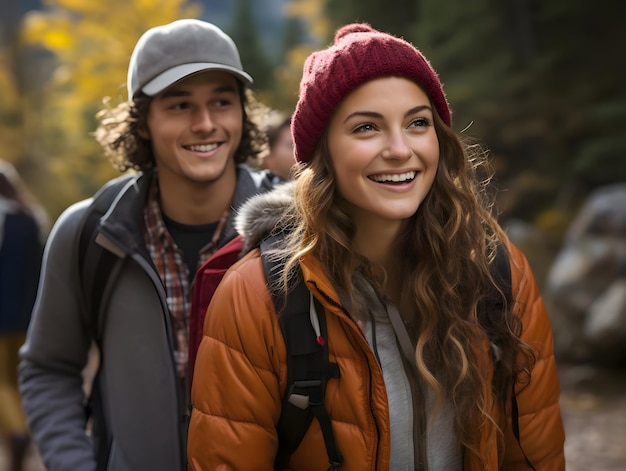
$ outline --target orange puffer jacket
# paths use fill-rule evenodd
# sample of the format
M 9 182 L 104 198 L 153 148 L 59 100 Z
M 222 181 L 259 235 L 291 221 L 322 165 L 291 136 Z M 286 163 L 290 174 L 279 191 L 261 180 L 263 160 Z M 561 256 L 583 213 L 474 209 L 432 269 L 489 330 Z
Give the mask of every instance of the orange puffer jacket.
M 287 378 L 286 349 L 267 286 L 258 249 L 254 250 L 232 267 L 220 284 L 207 313 L 203 337 L 196 361 L 192 396 L 193 410 L 189 432 L 188 452 L 190 470 L 272 470 L 278 444 L 275 427 L 279 417 Z M 390 459 L 390 427 L 386 393 L 382 372 L 372 350 L 356 324 L 342 311 L 337 293 L 314 259 L 306 256 L 301 263 L 303 274 L 309 288 L 325 309 L 328 328 L 330 360 L 339 364 L 341 378 L 327 383 L 326 401 L 338 445 L 344 456 L 342 471 L 388 470 Z M 536 350 L 537 360 L 529 385 L 517 393 L 521 439 L 524 452 L 537 470 L 564 470 L 564 434 L 559 406 L 559 387 L 553 351 L 553 340 L 549 320 L 527 260 L 515 247 L 511 247 L 512 285 L 518 313 L 523 322 L 523 339 Z M 498 446 L 498 433 L 492 424 L 479 425 L 481 459 L 468 452 L 464 454 L 464 470 L 528 469 L 512 431 L 510 416 L 511 404 L 505 404 L 507 422 L 501 404 L 494 404 L 491 414 L 505 433 L 504 446 Z M 288 466 L 297 471 L 328 470 L 328 461 L 320 428 L 315 419 Z M 490 343 L 486 340 L 479 348 L 488 349 Z

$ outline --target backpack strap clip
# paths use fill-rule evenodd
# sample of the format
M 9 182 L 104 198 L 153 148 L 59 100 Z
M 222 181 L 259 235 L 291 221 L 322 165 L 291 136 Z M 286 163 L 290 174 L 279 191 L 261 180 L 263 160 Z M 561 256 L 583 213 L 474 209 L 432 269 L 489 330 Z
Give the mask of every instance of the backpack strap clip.
M 296 380 L 290 387 L 289 392 L 287 395 L 287 401 L 291 404 L 300 409 L 304 410 L 313 405 L 319 405 L 320 396 L 323 404 L 322 379 L 319 380 Z

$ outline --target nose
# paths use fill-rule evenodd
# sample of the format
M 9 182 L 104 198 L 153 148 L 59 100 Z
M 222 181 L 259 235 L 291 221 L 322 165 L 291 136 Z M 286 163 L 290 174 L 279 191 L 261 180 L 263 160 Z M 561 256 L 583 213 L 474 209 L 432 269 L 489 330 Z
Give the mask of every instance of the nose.
M 194 114 L 191 129 L 194 132 L 201 132 L 208 133 L 212 132 L 215 128 L 215 124 L 212 118 L 210 110 L 206 108 L 202 107 L 197 110 Z
M 387 144 L 387 148 L 382 152 L 382 156 L 387 159 L 406 160 L 412 155 L 412 151 L 407 142 L 405 137 L 401 131 L 394 131 L 389 134 Z

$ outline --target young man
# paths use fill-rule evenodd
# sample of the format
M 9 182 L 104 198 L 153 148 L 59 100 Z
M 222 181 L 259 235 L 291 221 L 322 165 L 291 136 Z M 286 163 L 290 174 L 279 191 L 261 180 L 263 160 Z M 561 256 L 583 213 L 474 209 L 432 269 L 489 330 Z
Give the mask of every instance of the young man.
M 139 40 L 130 59 L 128 75 L 128 102 L 100 113 L 101 124 L 95 135 L 118 169 L 139 171 L 110 184 L 119 187 L 96 228 L 96 239 L 87 251 L 97 244 L 115 255 L 109 274 L 99 269 L 89 290 L 103 293 L 97 307 L 81 287 L 85 280 L 79 247 L 87 218 L 92 210 L 89 200 L 69 207 L 56 223 L 48 240 L 37 301 L 26 341 L 21 352 L 20 387 L 29 425 L 43 460 L 48 470 L 186 470 L 186 439 L 189 411 L 187 326 L 193 277 L 198 266 L 236 234 L 230 222 L 235 211 L 249 196 L 268 189 L 270 183 L 256 179 L 242 164 L 259 152 L 263 138 L 251 114 L 260 109 L 248 89 L 253 79 L 243 70 L 237 48 L 231 38 L 214 25 L 196 20 L 182 20 L 148 30 Z M 98 344 L 100 362 L 89 404 L 93 414 L 86 414 L 82 375 L 93 339 Z M 93 418 L 91 438 L 85 428 Z

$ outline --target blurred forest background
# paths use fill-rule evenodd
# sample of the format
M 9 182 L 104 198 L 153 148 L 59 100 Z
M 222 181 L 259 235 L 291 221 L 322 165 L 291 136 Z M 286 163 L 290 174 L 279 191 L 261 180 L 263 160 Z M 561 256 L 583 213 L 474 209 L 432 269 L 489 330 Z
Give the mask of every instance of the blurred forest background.
M 105 95 L 116 101 L 125 100 L 125 80 L 129 56 L 138 37 L 150 27 L 184 17 L 197 17 L 212 21 L 231 34 L 239 46 L 244 66 L 255 78 L 255 93 L 271 107 L 289 112 L 295 104 L 302 63 L 311 50 L 328 45 L 338 24 L 363 20 L 380 29 L 405 37 L 423 51 L 439 72 L 454 112 L 454 128 L 480 140 L 489 148 L 497 171 L 498 205 L 502 219 L 519 219 L 539 229 L 557 246 L 569 222 L 590 190 L 606 184 L 626 180 L 626 27 L 626 2 L 603 0 L 588 2 L 565 0 L 357 0 L 109 0 L 102 2 L 83 0 L 0 0 L 0 157 L 14 163 L 53 220 L 72 202 L 92 194 L 103 182 L 115 174 L 91 135 L 97 125 L 95 116 Z
M 114 102 L 126 100 L 125 80 L 130 53 L 139 36 L 150 27 L 185 17 L 197 17 L 216 23 L 236 39 L 245 69 L 255 77 L 254 89 L 260 99 L 273 108 L 289 113 L 295 105 L 303 60 L 313 50 L 329 44 L 338 25 L 363 20 L 377 28 L 406 38 L 423 51 L 439 73 L 452 107 L 455 130 L 480 140 L 490 151 L 497 174 L 497 206 L 508 234 L 533 231 L 540 236 L 521 246 L 531 262 L 541 288 L 545 286 L 545 276 L 570 224 L 587 198 L 594 190 L 626 179 L 626 2 L 614 0 L 469 0 L 0 0 L 0 157 L 14 163 L 53 221 L 69 204 L 93 194 L 102 183 L 116 174 L 91 135 L 97 126 L 96 114 L 107 96 Z M 566 450 L 568 469 L 573 471 L 625 469 L 626 375 L 561 366 L 562 404 L 567 435 Z M 566 305 L 563 309 L 567 315 L 554 332 L 567 335 L 581 326 L 584 315 Z M 596 285 L 613 275 L 614 269 L 604 264 L 590 274 Z M 586 278 L 573 291 L 585 294 Z M 565 299 L 580 299 L 567 292 Z M 41 469 L 36 459 L 32 471 Z

